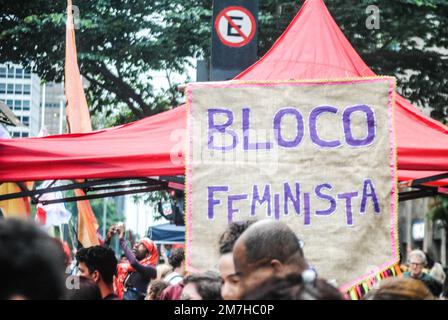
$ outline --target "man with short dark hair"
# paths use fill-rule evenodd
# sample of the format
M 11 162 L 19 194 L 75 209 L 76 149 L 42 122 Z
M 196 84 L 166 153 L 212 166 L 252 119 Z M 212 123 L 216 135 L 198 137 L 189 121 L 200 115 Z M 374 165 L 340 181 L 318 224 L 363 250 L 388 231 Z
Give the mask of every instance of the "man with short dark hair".
M 65 291 L 65 258 L 64 253 L 60 246 L 34 223 L 32 222 L 14 219 L 0 219 L 0 265 L 2 270 L 0 273 L 0 300 L 9 299 L 25 299 L 38 300 L 47 299 L 54 300 L 63 298 Z
M 118 297 L 114 293 L 113 282 L 113 278 L 116 273 L 117 265 L 117 260 L 114 252 L 112 249 L 100 246 L 94 246 L 87 248 L 83 248 L 78 251 L 76 255 L 76 259 L 78 263 L 79 275 L 93 280 L 97 284 L 100 291 L 102 299 L 107 300 L 119 300 Z
M 185 254 L 183 248 L 176 248 L 169 259 L 170 264 L 173 268 L 173 272 L 172 272 L 163 279 L 171 285 L 164 289 L 160 296 L 160 300 L 180 300 L 182 291 L 184 287 L 183 278 L 186 274 L 185 263 Z
M 286 224 L 273 220 L 262 220 L 251 225 L 239 238 L 234 245 L 233 255 L 235 266 L 235 271 L 239 278 L 239 294 L 241 295 L 270 278 L 274 277 L 283 277 L 291 273 L 300 273 L 309 268 L 297 237 L 294 233 Z
M 179 284 L 182 280 L 185 273 L 185 255 L 184 250 L 183 248 L 179 248 L 174 250 L 172 254 L 169 258 L 169 262 L 173 269 L 174 270 L 163 279 L 167 282 L 171 285 Z

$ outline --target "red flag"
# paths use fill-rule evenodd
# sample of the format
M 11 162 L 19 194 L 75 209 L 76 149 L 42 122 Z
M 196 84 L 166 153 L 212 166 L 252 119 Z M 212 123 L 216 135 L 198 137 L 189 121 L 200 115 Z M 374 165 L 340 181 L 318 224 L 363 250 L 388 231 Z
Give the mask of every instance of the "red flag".
M 46 225 L 46 221 L 47 216 L 46 212 L 41 205 L 37 209 L 35 217 L 35 221 L 41 225 Z

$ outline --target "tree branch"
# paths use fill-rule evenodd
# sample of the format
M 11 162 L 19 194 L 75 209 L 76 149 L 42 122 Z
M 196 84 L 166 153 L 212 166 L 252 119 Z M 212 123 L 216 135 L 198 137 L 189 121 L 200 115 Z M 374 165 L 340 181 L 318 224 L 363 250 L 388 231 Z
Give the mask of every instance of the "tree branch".
M 109 81 L 111 84 L 108 91 L 114 92 L 120 99 L 124 101 L 129 105 L 131 105 L 133 101 L 142 109 L 143 116 L 136 115 L 141 118 L 155 114 L 150 105 L 147 104 L 140 95 L 136 93 L 134 89 L 122 79 L 111 72 L 104 63 L 100 63 L 99 65 L 95 63 L 89 63 L 91 70 L 103 76 L 105 80 Z
M 171 101 L 172 107 L 176 107 L 175 106 L 177 103 L 176 94 L 177 90 L 175 87 L 174 89 L 170 79 L 170 75 L 167 69 L 165 69 L 165 72 L 167 80 L 169 87 L 168 91 L 170 92 L 171 96 Z
M 113 86 L 107 85 L 106 83 L 102 83 L 93 77 L 88 74 L 81 74 L 90 82 L 91 82 L 104 89 L 115 94 L 122 102 L 126 103 L 131 110 L 139 119 L 144 119 L 145 115 L 141 110 L 135 107 L 129 97 L 125 95 L 118 91 L 114 91 L 114 90 Z

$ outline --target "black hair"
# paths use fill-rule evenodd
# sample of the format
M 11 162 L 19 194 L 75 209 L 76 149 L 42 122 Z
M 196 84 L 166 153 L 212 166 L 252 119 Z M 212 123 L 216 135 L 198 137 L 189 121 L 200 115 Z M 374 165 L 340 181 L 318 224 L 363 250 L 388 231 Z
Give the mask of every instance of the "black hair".
M 184 249 L 182 248 L 178 248 L 174 250 L 172 254 L 169 258 L 169 263 L 173 268 L 174 269 L 180 267 L 181 263 L 185 260 L 185 256 Z
M 344 300 L 343 296 L 339 290 L 331 285 L 323 279 L 315 279 L 309 282 L 304 279 L 300 273 L 293 273 L 283 277 L 274 277 L 269 279 L 247 292 L 242 296 L 242 300 Z
M 198 293 L 203 300 L 222 300 L 221 292 L 222 280 L 219 274 L 215 272 L 211 271 L 206 271 L 208 272 L 192 274 L 186 277 L 183 282 L 185 287 L 188 283 L 194 284 Z
M 76 256 L 76 260 L 85 264 L 91 273 L 97 270 L 100 274 L 103 280 L 107 284 L 113 284 L 113 277 L 116 273 L 117 265 L 117 260 L 114 252 L 112 249 L 100 246 L 93 246 L 88 248 L 82 248 L 77 252 Z
M 427 260 L 426 266 L 429 270 L 430 269 L 434 266 L 435 262 L 431 255 L 427 252 L 424 252 L 424 253 L 426 257 L 426 262 Z
M 303 252 L 298 239 L 294 233 L 286 224 L 271 220 L 265 220 L 253 225 L 245 232 L 244 243 L 246 247 L 246 260 L 251 263 L 259 261 L 263 259 L 267 259 L 271 260 L 276 259 L 283 263 L 287 262 L 291 257 L 296 256 L 303 259 Z
M 75 286 L 68 291 L 67 298 L 69 300 L 101 300 L 102 298 L 99 288 L 96 283 L 92 280 L 83 276 L 79 276 L 74 282 Z
M 223 254 L 232 253 L 234 245 L 237 240 L 246 229 L 257 220 L 246 220 L 244 221 L 232 222 L 227 228 L 221 235 L 218 242 L 220 255 L 225 255 Z
M 26 299 L 49 299 L 53 300 L 62 298 L 65 292 L 64 288 L 65 256 L 63 251 L 59 245 L 33 222 L 14 219 L 0 219 L 0 264 L 2 271 L 0 274 L 0 300 L 8 299 L 14 296 L 21 296 Z

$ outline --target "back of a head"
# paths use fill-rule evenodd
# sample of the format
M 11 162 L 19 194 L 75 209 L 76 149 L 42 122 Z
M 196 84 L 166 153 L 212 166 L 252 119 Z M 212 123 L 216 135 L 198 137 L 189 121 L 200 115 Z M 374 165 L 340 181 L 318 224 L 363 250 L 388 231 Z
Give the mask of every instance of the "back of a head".
M 172 254 L 169 258 L 169 262 L 173 269 L 180 267 L 182 263 L 185 259 L 185 255 L 184 250 L 183 248 L 178 248 L 174 250 Z
M 173 269 L 171 265 L 167 264 L 160 264 L 156 266 L 157 274 L 157 278 L 158 280 L 163 279 L 170 273 L 174 270 Z
M 256 287 L 247 292 L 243 295 L 242 300 L 344 300 L 343 296 L 339 290 L 331 285 L 323 279 L 316 279 L 314 278 L 308 279 L 299 273 L 293 273 L 283 277 L 276 277 L 270 278 Z
M 244 231 L 251 225 L 257 221 L 255 220 L 247 220 L 241 221 L 233 222 L 227 226 L 226 230 L 222 233 L 219 239 L 218 246 L 219 244 L 219 250 L 220 256 L 232 252 L 234 244 Z
M 74 281 L 75 285 L 69 291 L 68 289 L 67 298 L 69 300 L 102 300 L 101 293 L 97 285 L 93 280 L 80 276 Z
M 164 292 L 162 291 L 170 285 L 166 282 L 162 280 L 152 280 L 150 284 L 150 292 L 152 293 L 154 300 L 159 300 L 162 292 Z
M 18 297 L 26 299 L 59 299 L 63 297 L 64 293 L 65 255 L 60 246 L 33 222 L 11 219 L 0 219 L 0 264 L 2 268 L 0 275 L 0 299 L 9 299 L 13 297 Z
M 77 261 L 85 264 L 91 273 L 96 270 L 100 273 L 103 280 L 106 284 L 113 284 L 113 276 L 116 274 L 117 264 L 118 263 L 113 250 L 102 246 L 92 246 L 92 247 L 80 249 L 77 253 L 76 256 Z
M 443 285 L 444 284 L 446 279 L 446 275 L 444 271 L 443 266 L 439 263 L 435 262 L 433 265 L 433 266 L 429 272 L 429 275 L 439 283 Z
M 410 278 L 398 277 L 394 277 L 392 278 L 388 278 L 383 280 L 379 283 L 378 287 L 371 290 L 364 296 L 363 300 L 432 300 L 436 298 L 432 294 L 428 288 L 422 281 Z
M 273 220 L 262 220 L 251 225 L 241 236 L 239 241 L 243 241 L 246 248 L 247 261 L 252 263 L 264 259 L 276 259 L 281 262 L 284 263 L 291 261 L 291 258 L 303 258 L 303 252 L 299 243 L 299 240 L 292 230 L 285 224 L 281 222 Z
M 205 271 L 207 272 L 191 274 L 184 279 L 184 284 L 185 286 L 190 283 L 194 284 L 198 293 L 202 298 L 204 300 L 222 300 L 221 292 L 221 288 L 222 282 L 220 275 L 216 272 L 212 271 Z

